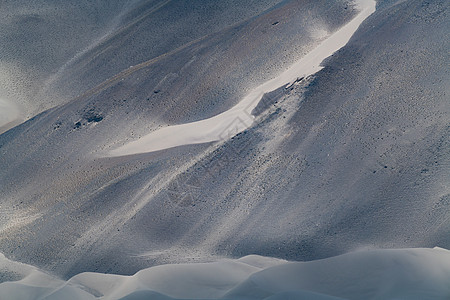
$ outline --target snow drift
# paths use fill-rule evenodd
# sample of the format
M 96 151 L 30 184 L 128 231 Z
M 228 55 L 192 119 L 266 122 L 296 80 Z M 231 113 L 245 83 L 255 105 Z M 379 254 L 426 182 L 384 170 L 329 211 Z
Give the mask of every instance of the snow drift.
M 320 45 L 292 65 L 280 75 L 269 80 L 252 91 L 235 106 L 228 110 L 216 116 L 196 122 L 166 127 L 153 132 L 137 140 L 120 147 L 109 152 L 109 156 L 122 156 L 162 150 L 173 147 L 192 144 L 205 143 L 222 140 L 235 135 L 250 127 L 253 123 L 254 117 L 251 113 L 257 106 L 264 94 L 271 92 L 285 85 L 291 86 L 298 78 L 304 78 L 313 74 L 322 69 L 321 62 L 346 44 L 362 22 L 375 11 L 376 6 L 376 2 L 371 0 L 358 0 L 356 2 L 361 12 L 352 20 L 336 32 L 323 41 Z
M 79 300 L 108 299 L 136 300 L 141 299 L 231 299 L 251 300 L 264 299 L 270 300 L 293 299 L 325 300 L 340 299 L 382 300 L 391 299 L 425 300 L 430 299 L 450 299 L 450 251 L 440 248 L 420 248 L 416 249 L 384 250 L 368 250 L 355 252 L 331 258 L 307 262 L 293 262 L 253 255 L 234 260 L 228 259 L 210 263 L 167 265 L 153 267 L 142 270 L 132 276 L 124 276 L 95 273 L 82 273 L 64 281 L 46 274 L 31 266 L 11 261 L 0 255 L 0 275 L 21 277 L 20 280 L 3 282 L 0 286 L 0 295 L 5 299 L 47 299 L 75 299 Z

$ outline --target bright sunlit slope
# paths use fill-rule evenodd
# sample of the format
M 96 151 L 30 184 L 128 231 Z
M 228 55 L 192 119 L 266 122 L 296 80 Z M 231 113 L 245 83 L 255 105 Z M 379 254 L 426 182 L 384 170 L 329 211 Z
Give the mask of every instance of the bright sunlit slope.
M 1 2 L 0 22 L 0 97 L 4 97 L 21 106 L 23 117 L 29 118 L 44 110 L 67 101 L 69 96 L 60 94 L 58 89 L 46 90 L 48 80 L 58 72 L 65 64 L 79 53 L 91 46 L 114 29 L 119 21 L 121 12 L 127 10 L 127 1 L 65 1 L 63 7 L 59 1 L 50 0 L 40 1 L 30 1 L 18 0 L 13 2 L 5 1 Z
M 0 255 L 0 277 L 11 281 L 0 283 L 0 296 L 10 300 L 47 300 L 66 299 L 81 300 L 102 299 L 106 300 L 193 299 L 270 300 L 305 299 L 310 300 L 383 300 L 393 299 L 414 300 L 445 300 L 450 298 L 450 251 L 441 248 L 426 249 L 376 250 L 355 252 L 327 259 L 308 262 L 291 262 L 258 256 L 249 256 L 234 260 L 223 260 L 211 263 L 195 264 L 163 265 L 142 270 L 132 276 L 124 276 L 95 273 L 82 273 L 73 277 L 65 282 L 44 273 L 33 267 L 13 262 Z

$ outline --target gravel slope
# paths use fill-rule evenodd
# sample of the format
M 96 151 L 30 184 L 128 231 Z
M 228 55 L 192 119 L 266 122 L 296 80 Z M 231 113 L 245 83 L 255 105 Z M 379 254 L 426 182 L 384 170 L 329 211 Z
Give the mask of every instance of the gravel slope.
M 290 1 L 261 13 L 275 2 L 248 15 L 236 26 L 223 26 L 215 33 L 180 48 L 168 47 L 168 54 L 156 57 L 156 52 L 129 65 L 107 64 L 98 74 L 85 66 L 96 67 L 102 60 L 114 61 L 114 51 L 127 55 L 126 48 L 115 50 L 113 38 L 85 53 L 59 77 L 67 86 L 67 95 L 81 94 L 78 98 L 61 100 L 65 104 L 48 109 L 0 136 L 0 251 L 12 259 L 32 264 L 67 278 L 84 271 L 130 274 L 154 264 L 211 260 L 219 256 L 240 257 L 251 253 L 300 260 L 307 260 L 332 256 L 360 248 L 385 247 L 449 247 L 449 165 L 448 40 L 449 4 L 445 1 L 380 1 L 376 12 L 366 20 L 347 46 L 327 61 L 324 68 L 312 78 L 306 78 L 287 90 L 282 89 L 265 97 L 254 126 L 225 143 L 189 146 L 122 158 L 101 158 L 101 154 L 167 124 L 177 124 L 206 118 L 230 108 L 249 90 L 277 74 L 320 42 L 325 36 L 352 18 L 356 12 L 346 2 L 312 1 Z M 126 23 L 138 17 L 131 12 L 120 20 Z

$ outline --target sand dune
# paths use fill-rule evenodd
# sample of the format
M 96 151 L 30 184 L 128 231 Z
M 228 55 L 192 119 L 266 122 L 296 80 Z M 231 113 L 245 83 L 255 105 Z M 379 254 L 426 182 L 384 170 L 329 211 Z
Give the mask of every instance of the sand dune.
M 39 299 L 43 300 L 58 299 L 88 300 L 93 299 L 107 300 L 126 299 L 187 299 L 272 300 L 277 299 L 340 300 L 375 300 L 398 299 L 421 300 L 444 300 L 450 298 L 450 251 L 439 248 L 427 249 L 375 250 L 355 252 L 336 257 L 310 262 L 290 262 L 277 259 L 258 256 L 248 256 L 234 260 L 229 259 L 211 263 L 195 264 L 163 265 L 142 270 L 132 276 L 125 276 L 94 273 L 81 273 L 66 281 L 50 276 L 33 267 L 13 262 L 0 255 L 0 264 L 2 272 L 14 274 L 23 279 L 0 283 L 0 295 L 6 299 Z

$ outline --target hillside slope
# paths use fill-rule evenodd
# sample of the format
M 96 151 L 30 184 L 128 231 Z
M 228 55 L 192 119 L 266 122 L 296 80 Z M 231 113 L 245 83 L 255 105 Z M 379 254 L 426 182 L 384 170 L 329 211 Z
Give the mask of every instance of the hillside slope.
M 355 16 L 358 10 L 346 1 L 304 1 L 262 2 L 237 20 L 225 18 L 217 27 L 211 26 L 174 43 L 163 29 L 172 23 L 168 19 L 161 26 L 166 45 L 145 55 L 143 49 L 155 42 L 139 44 L 140 36 L 155 20 L 138 7 L 120 18 L 125 25 L 114 30 L 112 36 L 75 59 L 54 81 L 55 90 L 68 94 L 55 102 L 42 101 L 43 105 L 59 104 L 43 111 L 22 124 L 0 135 L 0 251 L 12 259 L 34 265 L 66 278 L 87 271 L 128 274 L 156 264 L 211 260 L 221 256 L 236 257 L 253 254 L 296 260 L 309 260 L 333 256 L 360 248 L 425 247 L 450 247 L 449 138 L 450 122 L 448 54 L 449 1 L 379 1 L 377 11 L 364 22 L 347 45 L 326 61 L 322 70 L 287 89 L 282 88 L 266 96 L 254 112 L 257 117 L 254 126 L 224 142 L 185 146 L 157 152 L 105 159 L 105 153 L 161 127 L 207 118 L 230 108 L 253 88 L 278 74 Z M 177 9 L 169 3 L 154 13 L 164 19 L 164 9 Z M 197 19 L 197 12 L 188 16 Z

